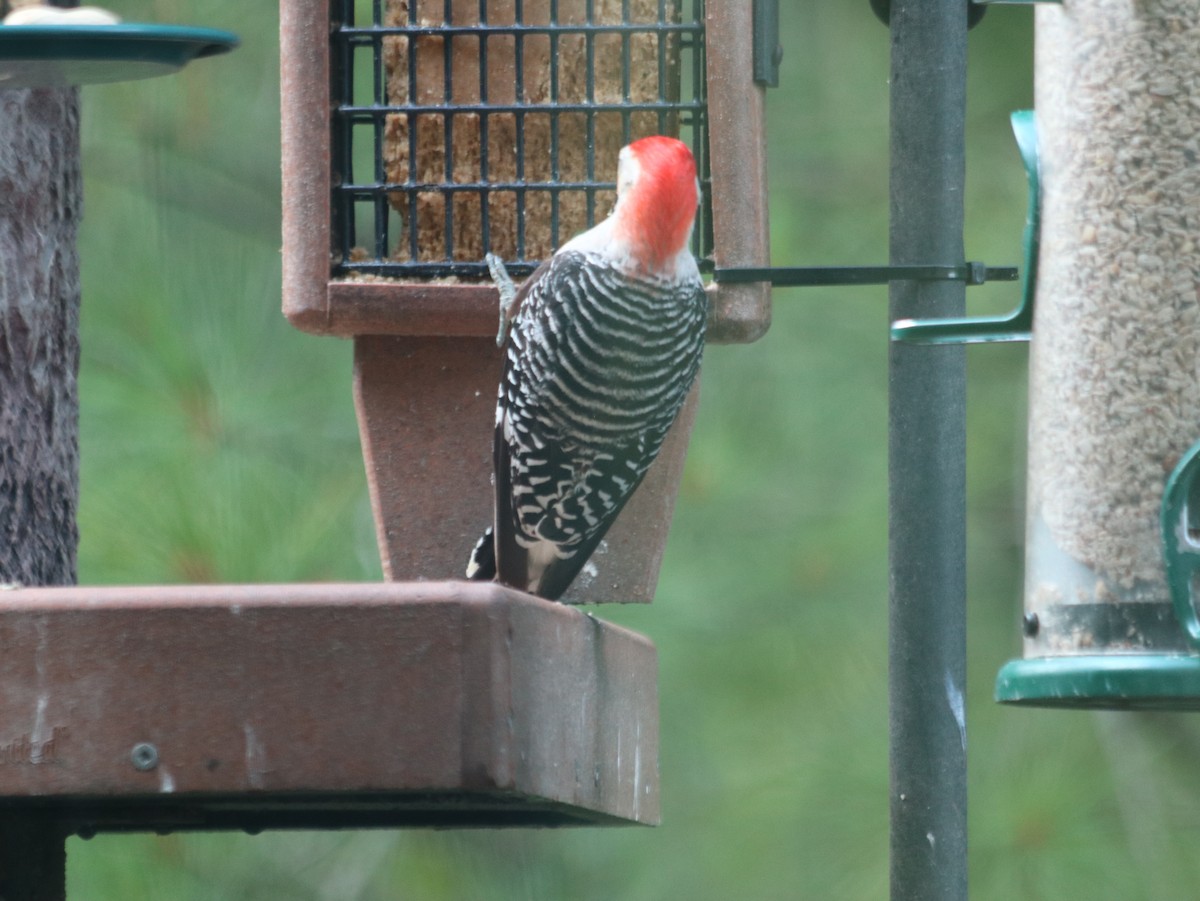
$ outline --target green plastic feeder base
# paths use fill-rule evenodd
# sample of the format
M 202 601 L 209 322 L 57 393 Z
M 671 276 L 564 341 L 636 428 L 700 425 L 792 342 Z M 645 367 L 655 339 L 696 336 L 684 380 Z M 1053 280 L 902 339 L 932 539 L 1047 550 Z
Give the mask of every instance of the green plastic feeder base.
M 1200 711 L 1200 656 L 1184 654 L 1110 654 L 1032 658 L 1013 660 L 1002 667 L 997 677 L 995 695 L 998 702 L 1018 705 L 1060 708 Z
M 193 60 L 227 52 L 237 46 L 238 38 L 231 33 L 214 29 L 179 26 L 125 23 L 113 25 L 0 25 L 0 89 L 44 87 L 106 83 L 146 78 L 175 72 Z

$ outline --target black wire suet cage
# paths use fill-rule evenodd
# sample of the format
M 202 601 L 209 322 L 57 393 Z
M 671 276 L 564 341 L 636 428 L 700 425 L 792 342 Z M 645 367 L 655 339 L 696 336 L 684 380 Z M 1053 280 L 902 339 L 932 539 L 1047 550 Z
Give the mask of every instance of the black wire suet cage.
M 703 0 L 373 0 L 369 3 L 338 0 L 331 43 L 332 137 L 332 232 L 335 276 L 432 279 L 450 276 L 486 279 L 485 253 L 498 253 L 515 274 L 526 274 L 559 245 L 607 215 L 615 196 L 616 155 L 621 146 L 648 134 L 672 134 L 689 143 L 698 162 L 703 198 L 692 249 L 711 266 L 712 241 Z

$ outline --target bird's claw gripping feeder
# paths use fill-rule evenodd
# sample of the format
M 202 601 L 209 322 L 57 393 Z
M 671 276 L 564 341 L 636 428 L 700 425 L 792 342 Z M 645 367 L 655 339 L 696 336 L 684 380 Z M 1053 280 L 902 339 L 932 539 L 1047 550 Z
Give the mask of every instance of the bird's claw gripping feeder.
M 756 4 L 705 4 L 696 0 L 514 0 L 363 3 L 292 0 L 282 4 L 284 220 L 284 311 L 293 325 L 313 333 L 355 338 L 355 398 L 385 574 L 389 580 L 458 579 L 481 526 L 491 522 L 491 444 L 501 356 L 496 349 L 498 303 L 485 258 L 494 253 L 514 276 L 523 277 L 567 239 L 604 218 L 613 202 L 619 148 L 649 133 L 680 136 L 698 162 L 703 202 L 695 231 L 694 253 L 709 264 L 767 266 L 762 88 L 754 79 Z M 647 601 L 652 597 L 695 408 L 691 397 L 656 462 L 586 571 L 564 601 Z M 754 341 L 769 325 L 769 284 L 712 285 L 709 341 Z

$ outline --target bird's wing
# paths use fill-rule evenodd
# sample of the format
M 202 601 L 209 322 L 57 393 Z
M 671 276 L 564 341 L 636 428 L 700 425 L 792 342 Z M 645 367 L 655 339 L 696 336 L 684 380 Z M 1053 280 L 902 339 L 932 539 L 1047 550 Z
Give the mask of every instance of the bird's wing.
M 542 262 L 520 286 L 507 306 L 502 310 L 502 320 L 508 323 L 514 322 L 522 306 L 534 288 L 542 282 L 549 274 L 552 258 Z M 512 342 L 511 328 L 506 337 L 505 343 Z
M 511 448 L 504 435 L 504 423 L 509 401 L 509 380 L 512 367 L 512 353 L 506 353 L 504 369 L 501 379 L 493 447 L 494 519 L 494 558 L 491 562 L 492 571 L 502 583 L 521 587 L 528 583 L 524 575 L 528 570 L 528 553 L 516 540 L 518 519 L 514 514 L 511 475 Z M 508 323 L 514 323 L 519 312 L 535 288 L 542 287 L 549 272 L 552 259 L 547 259 L 523 282 L 502 314 L 502 319 Z M 512 344 L 513 333 L 510 327 L 504 344 Z

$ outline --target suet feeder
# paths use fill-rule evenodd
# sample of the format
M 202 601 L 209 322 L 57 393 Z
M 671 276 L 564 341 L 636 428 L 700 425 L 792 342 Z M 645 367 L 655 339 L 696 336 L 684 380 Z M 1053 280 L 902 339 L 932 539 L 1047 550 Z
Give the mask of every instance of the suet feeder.
M 606 216 L 614 199 L 617 150 L 638 137 L 658 133 L 676 135 L 691 146 L 701 173 L 703 203 L 695 233 L 694 253 L 707 265 L 767 265 L 762 87 L 754 81 L 755 4 L 704 4 L 698 0 L 439 0 L 373 2 L 290 0 L 281 4 L 283 69 L 284 311 L 295 327 L 318 334 L 355 338 L 355 397 L 385 576 L 396 581 L 461 578 L 472 545 L 492 518 L 491 453 L 495 398 L 502 358 L 495 344 L 499 298 L 488 277 L 484 254 L 497 253 L 515 275 L 529 273 L 560 244 Z M 693 394 L 649 474 L 565 602 L 649 601 L 653 594 L 697 399 Z M 752 341 L 769 326 L 769 284 L 713 285 L 710 341 Z
M 999 701 L 1061 707 L 1200 709 L 1200 631 L 1191 598 L 1200 500 L 1193 489 L 1200 424 L 1196 361 L 1200 356 L 1200 310 L 1194 277 L 1200 262 L 1194 227 L 1200 212 L 1200 116 L 1191 101 L 1200 82 L 1191 23 L 1172 17 L 1162 5 L 1105 1 L 1037 9 L 1036 101 L 1044 195 L 1031 373 L 1024 657 L 1005 665 L 996 682 Z

